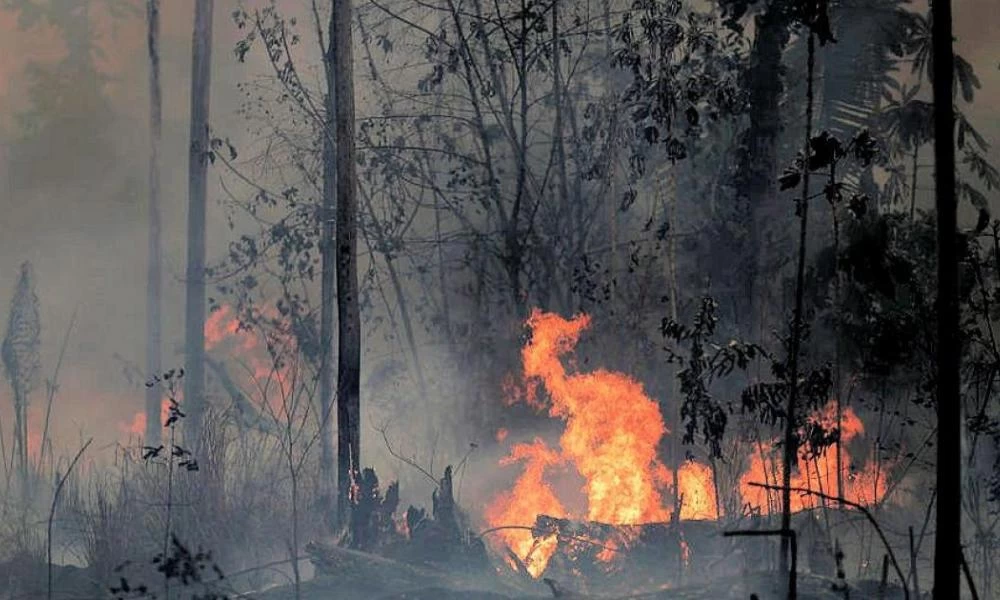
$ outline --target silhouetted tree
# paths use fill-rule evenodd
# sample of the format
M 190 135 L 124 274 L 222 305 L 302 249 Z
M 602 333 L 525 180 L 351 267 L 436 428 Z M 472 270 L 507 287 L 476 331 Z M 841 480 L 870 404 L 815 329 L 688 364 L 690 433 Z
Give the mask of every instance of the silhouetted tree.
M 942 600 L 960 597 L 962 493 L 960 366 L 961 360 L 960 320 L 958 298 L 959 253 L 957 230 L 957 210 L 955 182 L 954 112 L 952 99 L 954 76 L 951 6 L 950 0 L 935 0 L 932 6 L 934 121 L 938 258 L 937 398 L 938 430 L 937 473 L 937 504 L 933 593 L 935 600 Z
M 188 182 L 189 186 L 186 277 L 185 354 L 186 376 L 184 380 L 184 400 L 189 412 L 189 419 L 185 424 L 188 443 L 196 447 L 205 410 L 205 344 L 204 333 L 206 306 L 205 288 L 206 218 L 207 171 L 210 158 L 209 135 L 209 118 L 213 0 L 196 0 L 193 32 L 189 164 Z
M 159 0 L 147 0 L 147 43 L 149 60 L 150 124 L 150 150 L 148 170 L 148 251 L 146 313 L 146 371 L 150 374 L 157 374 L 161 371 L 162 331 L 162 256 L 160 198 L 160 149 L 162 126 L 162 93 L 160 79 L 160 55 L 159 51 L 160 9 Z M 160 395 L 155 387 L 146 387 L 146 419 L 145 444 L 152 446 L 158 444 L 160 439 Z
M 337 509 L 338 523 L 346 525 L 350 506 L 350 490 L 360 471 L 360 381 L 361 339 L 357 268 L 357 243 L 358 213 L 355 138 L 352 15 L 351 0 L 334 0 L 328 35 L 331 40 L 334 60 L 326 64 L 327 79 L 333 81 L 336 122 L 336 166 L 337 188 L 336 235 L 338 333 L 337 415 L 338 435 L 338 496 Z

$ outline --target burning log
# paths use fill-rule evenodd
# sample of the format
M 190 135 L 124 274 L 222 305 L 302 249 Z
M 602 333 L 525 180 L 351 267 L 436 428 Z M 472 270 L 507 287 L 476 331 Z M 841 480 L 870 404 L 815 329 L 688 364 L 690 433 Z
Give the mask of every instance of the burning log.
M 681 562 L 691 574 L 703 574 L 724 561 L 732 562 L 736 549 L 734 542 L 723 539 L 715 521 L 680 521 L 672 523 L 650 523 L 638 525 L 615 525 L 558 518 L 540 514 L 531 530 L 536 540 L 547 540 L 556 545 L 545 569 L 546 577 L 555 580 L 574 580 L 581 582 L 580 589 L 585 592 L 620 592 L 634 589 L 636 585 L 652 587 L 668 583 L 672 574 L 663 566 Z

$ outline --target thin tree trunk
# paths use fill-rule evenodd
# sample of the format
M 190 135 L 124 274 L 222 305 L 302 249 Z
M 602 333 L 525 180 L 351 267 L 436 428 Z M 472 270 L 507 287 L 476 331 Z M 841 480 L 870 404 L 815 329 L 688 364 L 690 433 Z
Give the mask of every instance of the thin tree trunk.
M 292 550 L 291 554 L 293 574 L 294 590 L 294 596 L 295 600 L 301 600 L 301 577 L 299 561 L 299 524 L 298 501 L 299 470 L 294 463 L 292 455 L 292 450 L 293 446 L 290 445 L 288 450 L 289 456 L 288 462 L 290 471 L 291 486 L 292 518 Z M 288 435 L 288 443 L 292 444 L 292 436 Z M 289 429 L 292 427 L 291 422 L 291 418 L 289 417 Z
M 335 224 L 336 220 L 337 182 L 336 147 L 334 140 L 336 133 L 336 84 L 334 76 L 334 40 L 330 38 L 329 47 L 323 48 L 327 88 L 324 101 L 325 115 L 323 130 L 323 184 L 321 218 L 321 293 L 319 390 L 321 407 L 320 458 L 320 500 L 329 519 L 334 516 L 333 488 L 335 479 L 333 437 L 333 409 L 335 398 L 333 359 L 333 346 L 336 258 Z
M 830 202 L 833 233 L 834 265 L 834 308 L 836 317 L 835 324 L 835 354 L 834 377 L 836 424 L 838 434 L 835 444 L 836 490 L 837 498 L 843 498 L 843 456 L 842 433 L 843 412 L 842 357 L 841 327 L 842 319 L 842 291 L 843 287 L 842 274 L 839 263 L 840 243 L 840 225 L 836 203 Z M 835 163 L 831 165 L 828 183 L 833 187 L 836 182 L 836 170 Z M 827 533 L 830 534 L 828 512 L 824 510 L 827 521 Z M 843 509 L 843 504 L 838 502 L 838 507 Z
M 954 59 L 953 54 L 951 0 L 935 0 L 932 9 L 935 180 L 938 250 L 938 301 L 937 396 L 938 426 L 937 481 L 938 498 L 936 524 L 933 597 L 937 600 L 960 598 L 961 526 L 961 427 L 959 310 L 958 297 L 958 255 L 955 180 L 954 116 L 952 92 Z
M 796 416 L 798 405 L 799 354 L 802 334 L 808 215 L 808 207 L 810 187 L 809 151 L 812 132 L 813 106 L 813 75 L 815 59 L 815 37 L 810 30 L 808 37 L 807 96 L 806 115 L 806 124 L 802 180 L 802 195 L 798 209 L 800 223 L 795 294 L 795 305 L 789 355 L 789 391 L 785 417 L 784 454 L 782 478 L 782 510 L 781 529 L 785 531 L 790 530 L 791 520 L 791 474 L 793 465 L 797 460 L 798 443 L 796 429 Z M 782 573 L 788 570 L 788 537 L 782 536 L 780 566 Z
M 562 217 L 559 221 L 571 224 L 571 208 L 569 202 L 567 167 L 566 155 L 564 143 L 564 125 L 563 86 L 561 62 L 562 44 L 559 27 L 559 0 L 553 0 L 551 20 L 552 26 L 553 85 L 554 118 L 553 125 L 553 147 L 554 159 L 557 175 L 558 204 Z M 563 236 L 562 246 L 567 249 L 572 249 L 574 245 L 574 237 L 582 232 L 577 231 L 575 227 L 568 225 L 561 233 L 557 231 L 557 235 Z M 559 296 L 565 310 L 570 312 L 573 308 L 568 295 L 563 296 L 560 292 Z
M 348 522 L 348 513 L 351 500 L 349 492 L 360 468 L 360 321 L 357 270 L 357 188 L 354 134 L 355 117 L 353 73 L 352 9 L 351 0 L 334 0 L 331 16 L 329 37 L 333 46 L 333 62 L 327 68 L 332 69 L 335 86 L 337 159 L 336 264 L 338 323 L 338 364 L 337 387 L 338 445 L 338 498 L 337 509 L 338 523 L 342 526 Z
M 148 246 L 146 328 L 146 376 L 151 379 L 161 373 L 162 326 L 161 305 L 162 274 L 160 195 L 160 147 L 162 127 L 162 93 L 160 79 L 159 35 L 160 25 L 160 15 L 159 0 L 147 0 L 147 40 L 149 60 L 150 106 L 150 150 L 148 170 Z M 158 386 L 147 386 L 145 391 L 146 426 L 145 433 L 146 445 L 156 447 L 160 442 L 161 437 L 160 408 L 160 391 Z
M 198 444 L 205 410 L 205 356 L 204 333 L 206 299 L 205 294 L 206 212 L 207 177 L 209 142 L 208 123 L 209 119 L 213 0 L 196 0 L 192 52 L 191 110 L 189 160 L 189 196 L 186 283 L 185 353 L 186 372 L 184 378 L 184 400 L 189 412 L 186 422 L 188 444 Z
M 915 209 L 917 186 L 918 165 L 919 151 L 919 145 L 915 145 L 913 152 L 912 159 L 911 187 L 910 210 L 910 220 L 913 221 L 915 217 Z
M 770 257 L 765 245 L 767 224 L 776 217 L 775 209 L 778 143 L 782 125 L 781 100 L 784 92 L 782 66 L 782 57 L 789 39 L 788 11 L 783 0 L 774 0 L 757 20 L 748 79 L 751 83 L 749 92 L 750 120 L 734 183 L 737 194 L 734 219 L 748 223 L 749 230 L 745 239 L 733 239 L 730 253 L 721 255 L 714 281 L 733 281 L 730 296 L 746 309 L 735 312 L 749 314 L 749 321 L 738 326 L 751 337 L 763 339 L 768 329 L 764 316 L 771 297 L 767 294 L 768 287 L 759 281 L 757 276 Z

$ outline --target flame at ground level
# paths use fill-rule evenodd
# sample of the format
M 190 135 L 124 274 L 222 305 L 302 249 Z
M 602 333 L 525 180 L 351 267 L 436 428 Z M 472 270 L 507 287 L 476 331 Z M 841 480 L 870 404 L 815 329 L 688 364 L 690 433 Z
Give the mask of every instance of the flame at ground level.
M 832 447 L 816 450 L 805 444 L 799 451 L 790 487 L 808 489 L 864 505 L 874 504 L 882 499 L 887 488 L 887 477 L 892 463 L 880 465 L 874 460 L 859 466 L 852 465 L 847 451 L 842 451 L 839 479 L 836 450 Z M 781 512 L 780 492 L 759 487 L 750 484 L 781 485 L 783 462 L 780 451 L 773 442 L 761 442 L 751 455 L 749 466 L 740 479 L 740 492 L 743 503 L 764 514 Z M 864 433 L 863 422 L 849 406 L 841 411 L 839 431 L 842 444 L 847 444 Z M 832 401 L 809 419 L 828 429 L 837 428 L 836 403 Z M 823 500 L 816 496 L 792 492 L 790 505 L 793 512 L 822 506 Z
M 624 374 L 598 369 L 589 373 L 569 373 L 561 358 L 572 353 L 590 318 L 585 314 L 569 319 L 534 309 L 527 322 L 532 332 L 531 340 L 522 350 L 523 388 L 509 379 L 504 386 L 506 404 L 522 401 L 565 423 L 557 448 L 537 438 L 530 444 L 515 444 L 500 465 L 521 464 L 523 471 L 510 489 L 497 495 L 486 508 L 485 519 L 507 551 L 511 567 L 522 567 L 536 578 L 543 574 L 559 543 L 556 535 L 532 530 L 538 516 L 587 520 L 612 525 L 633 525 L 671 520 L 672 510 L 664 496 L 679 496 L 681 520 L 719 519 L 715 474 L 708 464 L 688 460 L 677 467 L 677 482 L 657 454 L 662 439 L 668 432 L 657 402 L 646 395 L 641 383 Z M 756 482 L 776 484 L 781 463 L 773 456 L 774 442 L 760 443 L 738 485 L 743 504 L 765 514 L 781 507 L 770 502 L 776 495 L 749 484 Z M 836 495 L 836 458 L 834 452 L 814 452 L 808 446 L 801 451 L 792 485 Z M 844 498 L 863 503 L 875 502 L 884 494 L 886 471 L 867 465 L 860 471 L 851 469 L 846 453 L 843 462 Z M 572 514 L 552 485 L 551 473 L 558 468 L 573 468 L 583 479 L 582 493 L 587 507 L 581 514 Z M 846 443 L 865 431 L 859 418 L 848 407 L 840 415 L 841 439 Z M 837 409 L 833 403 L 809 418 L 829 430 L 837 426 Z M 605 547 L 597 560 L 612 561 L 622 544 L 612 540 L 592 540 Z M 792 508 L 797 511 L 817 505 L 815 498 L 794 494 Z M 497 441 L 504 442 L 510 433 L 505 428 L 497 432 Z M 545 399 L 538 394 L 541 387 L 548 393 Z

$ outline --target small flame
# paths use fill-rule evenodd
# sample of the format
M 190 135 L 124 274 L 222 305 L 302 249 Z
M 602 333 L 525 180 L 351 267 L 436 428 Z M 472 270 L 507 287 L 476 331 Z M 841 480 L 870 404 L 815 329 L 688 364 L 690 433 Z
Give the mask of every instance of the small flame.
M 294 354 L 295 340 L 286 326 L 280 326 L 277 331 L 244 328 L 236 311 L 230 305 L 222 305 L 209 315 L 205 324 L 205 341 L 207 350 L 223 350 L 227 353 L 238 356 L 244 367 L 232 373 L 235 380 L 242 385 L 243 391 L 260 402 L 266 401 L 270 403 L 276 414 L 280 414 L 281 397 L 290 394 L 295 377 L 295 366 L 283 358 Z M 267 307 L 256 313 L 257 320 L 275 323 L 285 322 L 273 307 Z M 277 353 L 276 357 L 271 356 L 272 351 Z
M 693 461 L 686 461 L 678 470 L 678 475 L 681 504 L 680 519 L 685 520 L 716 520 L 718 516 L 715 487 L 711 468 L 707 465 Z
M 749 467 L 740 478 L 740 492 L 744 503 L 759 509 L 763 515 L 780 511 L 780 492 L 765 489 L 751 484 L 781 485 L 782 460 L 774 442 L 764 442 L 751 454 Z M 800 449 L 791 481 L 791 487 L 813 490 L 832 496 L 838 496 L 838 486 L 836 451 L 834 447 L 814 449 L 807 444 Z M 842 449 L 841 479 L 844 485 L 839 495 L 847 500 L 861 504 L 872 504 L 881 501 L 887 487 L 887 478 L 891 465 L 878 465 L 874 460 L 870 460 L 859 468 L 852 466 L 850 455 Z M 864 433 L 863 422 L 849 406 L 841 410 L 840 430 L 841 444 L 846 444 Z M 836 401 L 830 401 L 826 406 L 810 416 L 810 420 L 821 425 L 826 429 L 837 428 Z M 791 497 L 791 510 L 795 512 L 820 506 L 823 502 L 815 496 L 793 493 Z
M 138 411 L 133 416 L 131 421 L 119 423 L 119 429 L 123 432 L 131 436 L 144 436 L 146 432 L 147 418 L 145 411 Z M 160 408 L 159 422 L 162 426 L 167 420 L 169 413 L 170 402 L 168 398 L 161 399 Z
M 598 561 L 607 563 L 612 561 L 615 557 L 619 549 L 619 545 L 617 541 L 613 539 L 609 539 L 602 544 L 602 549 L 596 556 Z

